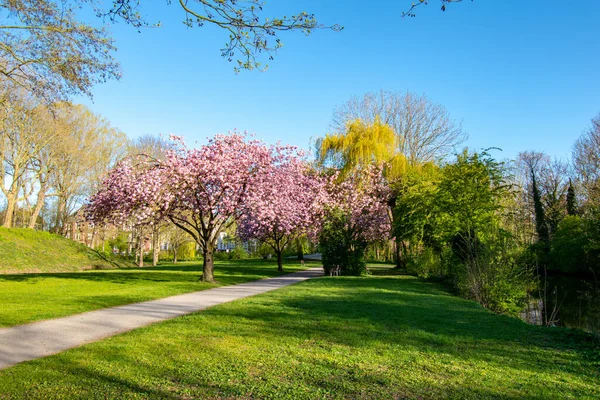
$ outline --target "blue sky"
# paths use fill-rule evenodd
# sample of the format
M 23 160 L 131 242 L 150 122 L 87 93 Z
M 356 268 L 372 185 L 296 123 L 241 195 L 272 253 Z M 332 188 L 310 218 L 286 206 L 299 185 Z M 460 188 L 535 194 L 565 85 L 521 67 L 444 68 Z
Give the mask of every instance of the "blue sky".
M 560 158 L 569 157 L 573 143 L 600 109 L 600 1 L 569 2 L 556 0 L 478 0 L 452 4 L 442 13 L 436 0 L 419 10 L 416 18 L 401 19 L 401 13 L 410 6 L 411 0 L 348 1 L 320 0 L 267 0 L 266 15 L 288 15 L 298 11 L 311 11 L 325 24 L 342 24 L 343 32 L 318 31 L 307 37 L 298 32 L 281 36 L 284 44 L 267 72 L 233 72 L 233 65 L 220 57 L 220 49 L 227 39 L 226 33 L 214 27 L 188 29 L 182 25 L 183 15 L 178 5 L 156 0 L 141 10 L 150 21 L 160 20 L 164 26 L 139 32 L 123 23 L 111 27 L 118 49 L 116 56 L 122 65 L 123 79 L 95 86 L 94 101 L 78 98 L 133 138 L 145 134 L 175 134 L 184 136 L 188 143 L 204 142 L 206 137 L 233 129 L 247 130 L 269 143 L 280 141 L 308 148 L 310 139 L 326 134 L 334 109 L 353 96 L 383 89 L 416 92 L 444 105 L 469 135 L 468 146 L 474 148 L 501 147 L 498 158 L 513 158 L 521 150 L 538 150 Z

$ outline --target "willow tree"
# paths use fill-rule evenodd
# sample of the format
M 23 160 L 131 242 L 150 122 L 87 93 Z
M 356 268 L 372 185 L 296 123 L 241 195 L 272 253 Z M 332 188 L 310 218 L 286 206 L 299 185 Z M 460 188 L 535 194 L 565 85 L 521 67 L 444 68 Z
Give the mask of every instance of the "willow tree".
M 344 132 L 327 134 L 324 138 L 318 139 L 316 144 L 317 152 L 317 163 L 322 167 L 336 168 L 339 172 L 339 181 L 345 180 L 349 175 L 359 178 L 373 165 L 385 165 L 385 176 L 388 183 L 396 181 L 405 173 L 408 166 L 405 155 L 397 151 L 398 136 L 390 126 L 381 122 L 377 115 L 371 123 L 358 119 L 347 121 Z M 401 259 L 400 251 L 401 245 L 399 236 L 396 236 L 395 255 L 398 266 Z M 396 200 L 392 197 L 389 202 L 388 213 L 389 220 L 393 222 L 393 216 L 392 209 Z
M 331 133 L 317 140 L 316 144 L 318 164 L 322 167 L 334 168 L 340 171 L 340 179 L 345 179 L 349 174 L 362 171 L 367 167 L 373 164 L 383 164 L 387 165 L 386 172 L 391 178 L 396 177 L 404 171 L 406 167 L 405 156 L 396 152 L 397 144 L 397 136 L 391 127 L 383 123 L 377 116 L 371 124 L 359 119 L 346 122 L 345 131 L 338 133 Z

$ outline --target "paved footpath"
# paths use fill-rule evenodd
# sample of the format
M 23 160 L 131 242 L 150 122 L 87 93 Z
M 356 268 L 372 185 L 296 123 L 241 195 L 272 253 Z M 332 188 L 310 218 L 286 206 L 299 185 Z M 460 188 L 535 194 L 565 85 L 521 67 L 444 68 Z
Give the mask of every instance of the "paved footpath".
M 0 329 L 0 370 L 18 363 L 58 353 L 65 350 L 154 323 L 166 320 L 201 310 L 220 304 L 266 292 L 322 275 L 322 268 L 311 268 L 306 270 L 282 276 L 174 296 L 156 300 L 104 309 L 7 328 Z

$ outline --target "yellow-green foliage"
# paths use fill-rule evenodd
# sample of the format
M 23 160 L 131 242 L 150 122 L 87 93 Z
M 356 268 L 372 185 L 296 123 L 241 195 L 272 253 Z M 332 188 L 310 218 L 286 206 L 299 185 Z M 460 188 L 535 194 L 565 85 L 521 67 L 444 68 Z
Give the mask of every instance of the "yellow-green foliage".
M 108 261 L 97 252 L 81 244 L 58 235 L 24 228 L 0 228 L 0 274 L 11 273 L 50 272 L 73 271 L 94 268 L 115 267 L 114 260 Z
M 406 169 L 406 160 L 404 156 L 396 152 L 398 139 L 393 129 L 379 120 L 378 116 L 372 124 L 367 124 L 358 119 L 349 122 L 346 126 L 346 131 L 338 134 L 328 134 L 320 140 L 317 146 L 319 150 L 319 161 L 323 164 L 330 164 L 340 169 L 343 176 L 356 169 L 375 163 L 388 163 L 387 173 L 396 177 Z
M 178 252 L 178 261 L 194 260 L 196 257 L 196 243 L 191 241 L 185 243 L 179 247 Z

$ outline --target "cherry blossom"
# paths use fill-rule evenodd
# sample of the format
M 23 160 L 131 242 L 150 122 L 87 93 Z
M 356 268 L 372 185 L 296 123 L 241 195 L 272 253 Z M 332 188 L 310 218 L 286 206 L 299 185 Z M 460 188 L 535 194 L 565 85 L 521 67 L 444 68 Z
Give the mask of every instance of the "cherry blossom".
M 238 223 L 238 235 L 244 239 L 256 239 L 271 246 L 277 257 L 278 269 L 282 271 L 282 253 L 288 243 L 303 234 L 314 234 L 318 224 L 317 218 L 321 213 L 320 211 L 327 200 L 324 184 L 325 180 L 310 170 L 308 164 L 302 161 L 302 153 L 295 153 L 288 148 L 286 152 L 279 149 L 274 149 L 278 159 L 276 163 L 272 164 L 267 172 L 249 195 L 245 204 L 244 211 Z
M 329 196 L 328 209 L 338 209 L 348 217 L 346 228 L 354 240 L 366 242 L 371 242 L 389 237 L 391 229 L 391 223 L 389 213 L 388 201 L 391 191 L 383 176 L 381 167 L 369 166 L 361 175 L 355 174 L 348 176 L 345 180 L 338 182 L 336 173 L 331 177 L 328 187 Z

